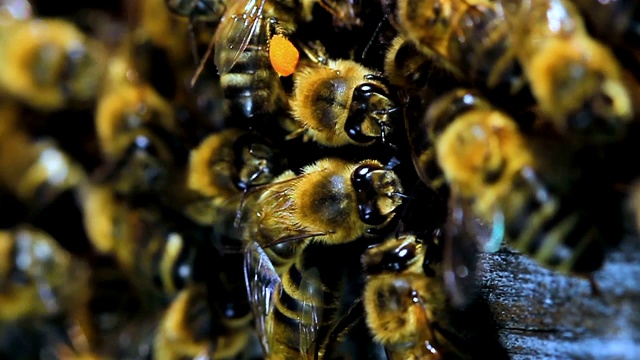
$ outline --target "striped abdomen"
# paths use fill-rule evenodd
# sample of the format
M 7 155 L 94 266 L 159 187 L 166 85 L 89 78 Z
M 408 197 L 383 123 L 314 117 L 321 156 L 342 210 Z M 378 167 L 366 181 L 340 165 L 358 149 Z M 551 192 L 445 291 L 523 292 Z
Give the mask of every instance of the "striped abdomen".
M 247 118 L 272 113 L 285 103 L 285 95 L 279 77 L 270 64 L 267 48 L 266 30 L 263 26 L 257 30 L 248 46 L 240 55 L 238 59 L 229 72 L 221 74 L 220 81 L 226 102 L 227 110 L 232 114 L 238 114 Z M 228 57 L 233 54 L 230 48 Z
M 324 339 L 328 331 L 329 320 L 334 318 L 336 311 L 336 297 L 322 284 L 317 268 L 308 269 L 304 267 L 304 249 L 299 257 L 287 270 L 282 276 L 282 291 L 275 299 L 275 304 L 271 317 L 273 328 L 270 346 L 270 356 L 279 359 L 302 359 L 306 358 L 313 359 L 317 351 L 320 359 L 324 356 L 319 346 L 324 343 Z

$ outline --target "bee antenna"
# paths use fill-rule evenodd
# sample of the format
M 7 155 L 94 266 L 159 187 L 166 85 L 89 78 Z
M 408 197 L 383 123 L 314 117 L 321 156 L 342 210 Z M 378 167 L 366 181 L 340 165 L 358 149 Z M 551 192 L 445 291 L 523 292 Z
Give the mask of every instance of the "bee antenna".
M 385 20 L 387 20 L 387 16 L 385 14 L 382 19 L 377 26 L 370 40 L 365 48 L 362 53 L 361 58 L 364 59 L 369 49 L 373 43 L 376 36 L 380 30 Z
M 250 177 L 248 181 L 248 185 L 252 184 L 252 182 L 256 180 L 259 176 L 265 173 L 265 169 L 264 168 L 260 168 L 260 170 L 255 173 Z
M 234 227 L 237 228 L 241 225 L 240 224 L 242 217 L 242 213 L 246 199 L 248 191 L 248 188 L 245 188 L 242 194 L 241 198 L 240 203 L 236 212 L 236 215 L 234 219 Z
M 206 63 L 206 61 L 211 55 L 215 42 L 215 36 L 212 36 L 205 53 L 203 58 L 201 59 L 197 68 L 190 82 L 190 86 L 193 88 L 198 78 L 203 70 Z
M 195 20 L 195 13 L 191 12 L 189 16 L 189 22 L 188 27 L 190 47 L 194 61 L 194 65 L 199 65 L 200 61 L 198 53 L 196 37 L 194 24 Z

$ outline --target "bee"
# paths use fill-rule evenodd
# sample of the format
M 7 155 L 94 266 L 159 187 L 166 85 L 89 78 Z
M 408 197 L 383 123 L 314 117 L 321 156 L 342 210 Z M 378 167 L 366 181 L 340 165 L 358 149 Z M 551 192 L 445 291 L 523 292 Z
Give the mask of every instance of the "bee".
M 32 319 L 43 318 L 61 314 L 70 314 L 83 307 L 86 297 L 85 290 L 88 278 L 88 269 L 84 263 L 74 258 L 47 233 L 38 229 L 25 225 L 6 230 L 0 231 L 0 255 L 2 259 L 0 267 L 0 322 L 11 322 L 28 318 Z
M 531 91 L 539 106 L 540 110 L 558 132 L 583 140 L 594 142 L 610 141 L 619 138 L 633 118 L 633 108 L 630 94 L 623 81 L 621 68 L 615 56 L 608 47 L 592 38 L 586 30 L 583 19 L 574 4 L 566 0 L 528 1 L 515 1 L 505 0 L 501 2 L 514 44 L 520 44 L 513 47 L 529 82 Z M 548 16 L 549 12 L 557 15 Z
M 192 86 L 211 50 L 215 47 L 214 62 L 218 70 L 221 85 L 229 114 L 238 114 L 246 118 L 270 114 L 286 105 L 286 96 L 278 74 L 271 65 L 269 42 L 274 35 L 284 35 L 294 33 L 293 14 L 277 3 L 265 0 L 247 0 L 234 2 L 228 6 L 213 37 L 209 48 L 194 77 Z M 285 58 L 285 63 L 290 60 Z
M 33 211 L 41 210 L 54 201 L 59 195 L 80 185 L 86 178 L 86 174 L 83 168 L 72 158 L 58 146 L 56 142 L 49 138 L 33 139 L 20 124 L 20 114 L 15 104 L 5 104 L 0 105 L 0 116 L 2 116 L 2 123 L 0 127 L 0 185 L 13 194 Z
M 330 245 L 349 243 L 374 230 L 384 227 L 394 216 L 403 196 L 400 180 L 393 171 L 385 169 L 381 164 L 373 160 L 366 160 L 359 163 L 351 163 L 335 158 L 325 158 L 303 168 L 301 175 L 297 176 L 291 171 L 284 172 L 271 183 L 263 187 L 255 198 L 244 206 L 242 210 L 243 224 L 240 228 L 241 238 L 247 242 L 255 241 L 264 248 L 276 270 L 276 274 L 280 275 L 287 271 L 310 241 Z M 310 197 L 305 189 L 315 189 Z
M 180 292 L 165 312 L 157 330 L 154 342 L 154 359 L 163 360 L 174 360 L 186 358 L 230 359 L 241 353 L 248 342 L 251 333 L 249 329 L 251 324 L 250 319 L 239 324 L 232 324 L 216 337 L 218 331 L 205 288 L 196 286 L 186 288 Z
M 199 229 L 192 223 L 181 219 L 158 204 L 147 202 L 144 207 L 119 196 L 110 187 L 91 184 L 83 188 L 81 194 L 84 224 L 90 241 L 98 253 L 113 256 L 123 271 L 130 276 L 133 283 L 153 294 L 157 294 L 160 299 L 172 297 L 181 289 L 190 284 L 205 282 L 208 275 L 201 271 L 200 264 L 214 250 L 207 246 L 208 242 L 201 242 Z
M 180 129 L 175 118 L 173 107 L 150 86 L 143 83 L 130 83 L 125 82 L 108 88 L 98 101 L 95 118 L 98 144 L 99 149 L 105 161 L 103 168 L 96 174 L 97 178 L 109 183 L 121 193 L 131 194 L 158 191 L 166 187 L 172 180 L 172 169 L 180 163 L 180 155 L 183 151 L 179 139 Z
M 190 164 L 189 187 L 200 192 L 204 195 L 212 197 L 230 197 L 237 194 L 238 190 L 246 190 L 252 186 L 266 184 L 272 181 L 283 167 L 283 160 L 282 156 L 267 139 L 253 133 L 249 133 L 242 130 L 230 128 L 211 135 L 201 142 L 199 146 L 191 152 Z
M 394 100 L 386 80 L 379 74 L 351 60 L 328 60 L 326 64 L 320 64 L 304 68 L 295 74 L 293 95 L 290 101 L 291 115 L 300 124 L 300 129 L 289 137 L 303 134 L 321 145 L 336 147 L 352 144 L 363 146 L 368 145 L 379 139 L 383 141 L 394 128 L 399 108 Z
M 292 171 L 285 172 L 261 190 L 254 204 L 246 209 L 245 239 L 257 241 L 262 247 L 268 247 L 293 240 L 311 239 L 328 245 L 350 242 L 376 229 L 384 227 L 394 217 L 396 208 L 402 203 L 403 189 L 400 180 L 392 170 L 385 169 L 377 160 L 364 160 L 358 163 L 352 163 L 336 158 L 325 158 L 303 168 L 301 175 L 295 176 Z M 314 189 L 311 194 L 307 189 Z
M 255 242 L 250 242 L 245 253 L 245 276 L 247 289 L 256 323 L 256 328 L 267 359 L 324 359 L 326 344 L 326 327 L 336 312 L 336 296 L 323 285 L 317 267 L 307 267 L 306 260 L 307 248 L 301 249 L 297 258 L 280 277 L 263 248 Z
M 33 107 L 46 111 L 58 110 L 70 105 L 81 105 L 91 102 L 98 94 L 105 70 L 106 62 L 106 52 L 102 45 L 86 36 L 76 27 L 67 21 L 56 19 L 33 19 L 10 21 L 0 23 L 0 90 Z
M 227 227 L 235 221 L 236 213 L 244 199 L 244 195 L 252 187 L 269 183 L 285 169 L 285 159 L 276 147 L 266 139 L 254 133 L 249 133 L 243 130 L 230 128 L 210 135 L 201 142 L 199 146 L 191 151 L 187 179 L 187 186 L 205 198 L 206 205 L 198 201 L 191 205 L 190 215 L 199 222 L 205 224 L 215 224 L 218 230 Z
M 422 52 L 459 79 L 490 90 L 500 90 L 512 95 L 519 93 L 525 83 L 513 50 L 514 46 L 509 35 L 509 28 L 501 15 L 499 7 L 493 2 L 484 0 L 470 1 L 459 0 L 441 1 L 402 0 L 398 2 L 396 10 L 397 19 L 401 33 L 414 43 Z
M 455 120 L 457 115 L 472 109 L 492 109 L 493 107 L 489 102 L 472 91 L 461 91 L 447 97 L 447 101 L 435 101 L 431 100 L 428 106 L 428 111 L 424 115 L 424 109 L 417 109 L 420 113 L 405 113 L 405 125 L 409 142 L 413 164 L 418 176 L 423 183 L 440 194 L 444 198 L 448 198 L 449 194 L 446 182 L 436 158 L 435 139 Z M 406 111 L 415 110 L 411 108 Z
M 599 268 L 603 261 L 603 241 L 596 221 L 588 216 L 585 204 L 581 203 L 579 173 L 574 172 L 571 163 L 565 165 L 562 157 L 555 157 L 553 162 L 564 163 L 551 172 L 538 152 L 541 147 L 521 133 L 516 123 L 509 115 L 494 108 L 483 106 L 455 106 L 462 103 L 473 104 L 477 93 L 459 88 L 436 100 L 427 113 L 427 123 L 443 123 L 442 117 L 449 119 L 434 139 L 436 157 L 451 192 L 449 221 L 445 231 L 447 238 L 445 249 L 445 280 L 455 303 L 461 303 L 464 291 L 461 287 L 470 277 L 474 264 L 464 263 L 474 257 L 463 255 L 475 242 L 476 248 L 482 250 L 493 248 L 494 252 L 504 236 L 512 247 L 528 255 L 546 267 L 560 271 L 581 274 L 587 274 Z M 565 168 L 560 183 L 548 175 L 557 174 Z M 551 143 L 542 145 L 548 147 Z
M 442 359 L 447 353 L 454 354 L 459 358 L 466 358 L 460 349 L 451 348 L 451 344 L 442 332 L 438 331 L 434 319 L 443 316 L 445 311 L 446 297 L 442 281 L 439 277 L 427 277 L 423 269 L 428 251 L 433 251 L 432 247 L 437 248 L 436 244 L 428 244 L 411 233 L 398 236 L 393 236 L 381 243 L 373 246 L 366 250 L 361 259 L 364 270 L 367 276 L 364 291 L 362 296 L 365 313 L 366 322 L 376 341 L 386 347 L 388 359 Z
M 395 37 L 385 55 L 384 68 L 384 72 L 389 79 L 390 83 L 403 89 L 410 89 L 415 91 L 419 91 L 428 88 L 435 92 L 448 88 L 452 88 L 450 84 L 455 84 L 456 80 L 454 75 L 450 73 L 436 61 L 423 53 L 413 42 L 401 35 Z

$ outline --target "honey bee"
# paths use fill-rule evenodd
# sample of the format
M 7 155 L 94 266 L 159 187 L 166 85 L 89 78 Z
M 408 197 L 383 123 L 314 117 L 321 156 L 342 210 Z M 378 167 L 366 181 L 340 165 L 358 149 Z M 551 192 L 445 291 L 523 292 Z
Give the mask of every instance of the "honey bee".
M 219 334 L 215 334 L 220 330 L 215 328 L 216 324 L 207 296 L 206 288 L 199 287 L 188 287 L 181 291 L 168 308 L 160 322 L 154 341 L 154 359 L 161 360 L 174 360 L 186 358 L 221 359 L 231 359 L 243 351 L 251 334 L 248 330 L 251 320 L 233 324 L 226 323 L 231 326 Z
M 293 20 L 291 11 L 282 10 L 278 3 L 265 0 L 246 0 L 234 2 L 229 5 L 216 30 L 207 53 L 215 46 L 214 61 L 220 75 L 220 81 L 230 114 L 239 114 L 246 118 L 274 113 L 286 105 L 286 96 L 278 75 L 271 65 L 269 42 L 273 35 L 289 34 L 293 32 Z M 208 56 L 206 53 L 198 70 L 203 67 Z M 199 71 L 195 71 L 194 82 L 198 75 Z
M 616 58 L 609 48 L 592 38 L 586 30 L 583 19 L 573 3 L 563 0 L 531 1 L 517 1 L 505 0 L 501 2 L 514 44 L 520 44 L 513 47 L 528 79 L 531 90 L 542 112 L 558 132 L 589 141 L 600 142 L 619 138 L 633 118 L 633 110 L 631 96 L 623 81 L 622 70 Z M 551 12 L 556 15 L 548 16 Z
M 244 239 L 257 241 L 262 247 L 269 247 L 294 240 L 308 239 L 329 245 L 350 242 L 376 229 L 384 226 L 394 217 L 397 207 L 402 203 L 403 189 L 400 180 L 394 172 L 386 169 L 376 160 L 365 160 L 358 163 L 352 163 L 336 158 L 325 158 L 303 168 L 301 175 L 297 176 L 291 171 L 287 171 L 261 190 L 254 203 L 245 210 Z M 314 189 L 310 194 L 307 189 Z
M 324 327 L 335 314 L 335 296 L 324 287 L 317 268 L 308 268 L 305 263 L 305 249 L 301 250 L 298 257 L 280 277 L 265 251 L 254 241 L 248 245 L 245 255 L 245 276 L 247 289 L 256 323 L 256 328 L 267 359 L 324 359 L 326 346 Z
M 435 92 L 441 92 L 457 82 L 454 75 L 449 72 L 446 68 L 436 62 L 433 58 L 426 55 L 417 47 L 415 43 L 400 35 L 395 37 L 385 56 L 384 69 L 385 74 L 389 77 L 389 82 L 404 89 L 411 89 L 415 91 L 419 91 L 428 87 L 429 90 Z
M 0 267 L 0 322 L 10 322 L 27 318 L 34 319 L 75 312 L 84 305 L 86 299 L 84 290 L 88 279 L 88 268 L 80 261 L 74 258 L 48 234 L 38 229 L 25 225 L 0 232 L 0 255 L 2 259 Z
M 467 1 L 462 0 L 444 1 L 403 0 L 398 2 L 396 12 L 401 33 L 409 39 L 426 55 L 432 58 L 449 72 L 459 79 L 469 81 L 475 85 L 492 90 L 501 89 L 509 94 L 517 94 L 525 84 L 514 53 L 508 27 L 495 3 L 487 0 Z
M 526 254 L 547 267 L 560 271 L 586 274 L 599 268 L 603 261 L 603 243 L 599 229 L 581 202 L 576 180 L 580 175 L 573 172 L 569 165 L 558 166 L 555 173 L 566 167 L 561 184 L 554 181 L 545 170 L 545 161 L 534 149 L 540 149 L 531 139 L 525 138 L 512 117 L 494 108 L 482 106 L 452 106 L 448 104 L 476 103 L 472 99 L 479 96 L 471 91 L 460 89 L 445 95 L 434 103 L 427 114 L 427 122 L 443 122 L 441 118 L 450 119 L 435 138 L 436 157 L 451 191 L 449 220 L 446 228 L 447 238 L 445 249 L 445 279 L 454 303 L 462 303 L 465 280 L 469 280 L 474 264 L 465 262 L 475 257 L 463 255 L 474 243 L 479 250 L 496 249 L 504 235 L 512 247 Z M 566 190 L 570 185 L 575 191 L 571 194 Z M 556 157 L 553 161 L 558 162 L 562 158 Z
M 364 291 L 362 295 L 367 324 L 377 342 L 386 347 L 388 359 L 442 359 L 447 353 L 457 355 L 456 358 L 466 358 L 460 349 L 451 348 L 451 344 L 435 325 L 434 318 L 443 314 L 445 310 L 446 298 L 443 285 L 439 277 L 426 277 L 423 268 L 427 251 L 433 251 L 430 247 L 436 244 L 428 244 L 414 235 L 407 234 L 399 236 L 392 236 L 382 243 L 371 247 L 362 255 L 362 263 L 367 277 Z
M 204 139 L 199 146 L 191 151 L 187 180 L 187 186 L 204 197 L 206 204 L 201 201 L 197 201 L 188 208 L 189 215 L 201 224 L 212 224 L 223 233 L 230 234 L 222 228 L 228 228 L 235 221 L 236 213 L 244 199 L 244 195 L 252 187 L 270 183 L 284 168 L 284 158 L 276 148 L 266 139 L 256 134 L 237 129 L 230 128 L 213 134 Z
M 279 153 L 266 139 L 252 133 L 248 133 L 242 130 L 230 128 L 211 135 L 201 142 L 199 146 L 191 152 L 190 164 L 189 187 L 200 192 L 204 195 L 212 197 L 230 197 L 237 194 L 238 190 L 246 190 L 252 186 L 270 183 L 282 168 L 282 157 Z
M 405 114 L 405 121 L 412 159 L 416 172 L 422 182 L 432 189 L 438 192 L 446 198 L 449 196 L 446 182 L 436 158 L 436 151 L 434 141 L 458 115 L 472 109 L 492 109 L 492 105 L 483 98 L 470 91 L 466 97 L 465 92 L 461 92 L 456 96 L 450 95 L 447 101 L 432 101 L 429 105 L 427 114 L 409 113 Z
M 100 98 L 97 105 L 95 118 L 98 144 L 106 165 L 97 174 L 121 193 L 131 194 L 162 190 L 172 181 L 171 170 L 177 165 L 182 149 L 179 144 L 179 129 L 172 106 L 151 87 L 143 83 L 128 83 L 124 82 L 108 88 Z
M 178 217 L 170 217 L 168 212 L 157 204 L 147 203 L 145 207 L 132 203 L 120 197 L 110 187 L 104 186 L 89 185 L 82 189 L 81 196 L 84 212 L 84 224 L 90 241 L 98 253 L 113 256 L 121 267 L 141 289 L 146 289 L 162 298 L 171 297 L 187 285 L 206 281 L 206 272 L 198 271 L 201 259 L 205 259 L 213 251 L 204 243 L 199 241 L 197 227 L 189 222 L 182 223 Z
M 333 158 L 325 158 L 302 169 L 302 174 L 296 177 L 292 171 L 287 171 L 260 190 L 259 195 L 242 208 L 243 224 L 240 230 L 242 239 L 246 242 L 256 241 L 268 255 L 270 263 L 277 275 L 281 276 L 289 270 L 301 253 L 310 242 L 314 242 L 331 245 L 348 243 L 376 229 L 384 227 L 394 216 L 403 196 L 399 178 L 376 161 L 366 160 L 356 164 Z M 301 195 L 306 189 L 314 189 L 313 196 Z
M 328 60 L 326 64 L 319 64 L 302 69 L 294 75 L 294 88 L 290 105 L 292 117 L 299 123 L 300 129 L 292 134 L 291 137 L 302 134 L 325 146 L 336 147 L 352 144 L 364 146 L 372 143 L 377 139 L 384 141 L 387 135 L 392 132 L 400 112 L 385 79 L 379 74 L 353 61 L 347 60 Z
M 74 189 L 86 179 L 86 175 L 82 167 L 59 147 L 52 139 L 44 138 L 37 140 L 32 138 L 20 124 L 19 112 L 14 104 L 0 104 L 0 115 L 2 119 L 0 126 L 0 186 L 8 190 L 33 211 L 41 210 L 56 199 L 63 192 Z
M 34 19 L 10 21 L 0 23 L 0 90 L 33 107 L 47 111 L 58 110 L 69 105 L 82 105 L 94 100 L 99 91 L 106 65 L 106 52 L 101 44 L 87 37 L 71 23 L 57 19 Z

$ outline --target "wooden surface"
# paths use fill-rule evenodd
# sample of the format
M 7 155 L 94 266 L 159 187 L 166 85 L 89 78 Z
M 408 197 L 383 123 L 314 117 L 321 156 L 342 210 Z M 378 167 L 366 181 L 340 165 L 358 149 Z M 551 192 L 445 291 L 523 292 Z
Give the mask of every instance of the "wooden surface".
M 544 269 L 526 257 L 504 248 L 495 254 L 483 254 L 481 260 L 483 268 L 481 296 L 493 314 L 498 341 L 506 350 L 511 359 L 640 359 L 640 238 L 624 238 L 619 247 L 607 253 L 604 267 L 593 275 L 598 290 L 595 294 L 588 279 L 560 274 Z

